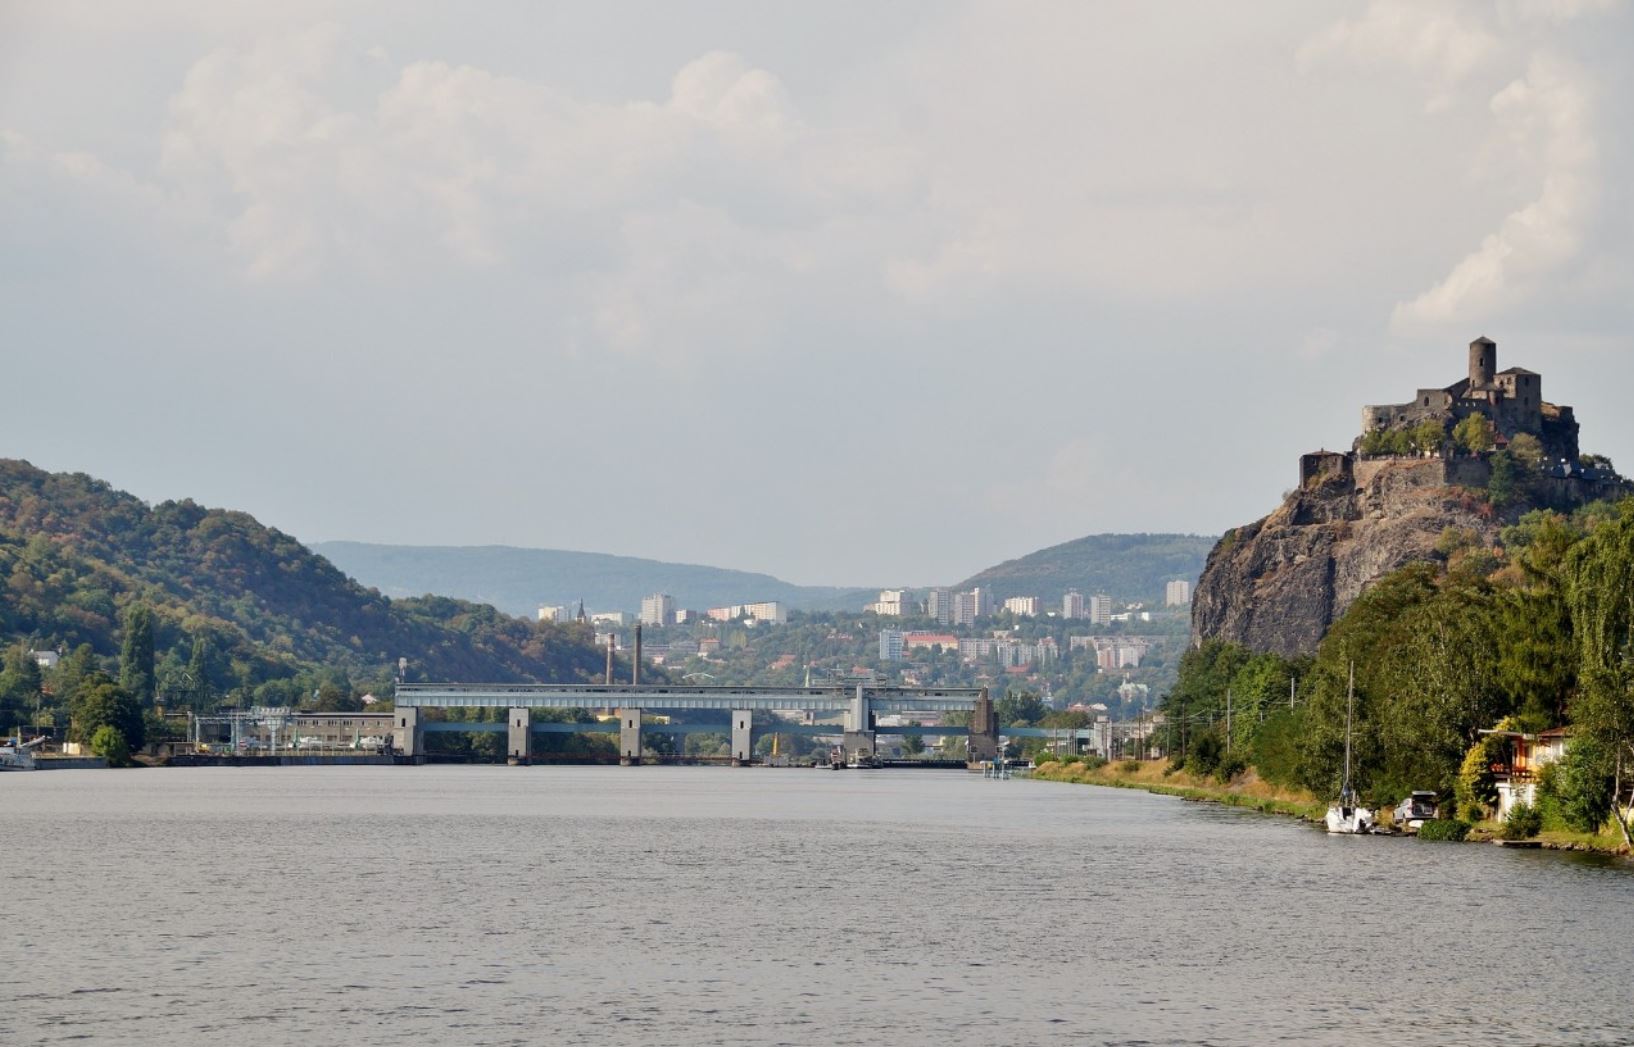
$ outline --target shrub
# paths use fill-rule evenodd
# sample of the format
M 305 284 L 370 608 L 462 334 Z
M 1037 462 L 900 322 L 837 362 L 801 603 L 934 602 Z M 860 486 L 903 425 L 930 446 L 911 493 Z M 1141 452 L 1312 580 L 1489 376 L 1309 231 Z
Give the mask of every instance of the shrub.
M 1128 774 L 1133 774 L 1138 773 L 1142 766 L 1141 761 L 1133 759 L 1126 759 L 1120 763 L 1118 768 L 1121 773 Z
M 1542 828 L 1542 816 L 1539 810 L 1527 804 L 1517 804 L 1510 811 L 1499 833 L 1506 840 L 1523 840 L 1532 838 L 1538 835 Z
M 1034 757 L 1034 765 L 1042 765 L 1046 763 L 1060 761 L 1060 756 L 1053 752 L 1046 751 L 1038 754 Z
M 1432 819 L 1423 822 L 1417 834 L 1420 840 L 1459 842 L 1465 840 L 1470 830 L 1469 822 L 1451 819 Z
M 117 727 L 104 724 L 96 729 L 91 738 L 90 745 L 93 753 L 107 761 L 110 766 L 121 767 L 130 764 L 130 751 L 124 735 Z
M 1186 759 L 1188 768 L 1192 773 L 1203 776 L 1213 773 L 1218 766 L 1222 756 L 1222 744 L 1218 735 L 1209 732 L 1200 735 L 1193 744 L 1190 752 Z
M 1222 759 L 1216 767 L 1214 773 L 1215 778 L 1222 783 L 1227 783 L 1247 770 L 1247 763 L 1243 757 L 1234 754 Z
M 1105 766 L 1108 762 L 1105 758 L 1095 755 L 1091 755 L 1083 758 L 1083 766 L 1086 771 L 1095 771 Z
M 1164 772 L 1165 776 L 1185 770 L 1187 763 L 1185 756 L 1178 753 L 1171 757 L 1168 766 Z

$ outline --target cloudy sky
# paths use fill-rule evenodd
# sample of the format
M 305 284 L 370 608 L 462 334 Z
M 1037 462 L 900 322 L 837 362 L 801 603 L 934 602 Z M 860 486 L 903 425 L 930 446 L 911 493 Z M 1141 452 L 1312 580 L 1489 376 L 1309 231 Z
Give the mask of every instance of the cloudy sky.
M 810 3 L 255 3 L 0 1 L 0 352 L 5 374 L 0 454 L 102 477 L 151 501 L 179 497 L 244 509 L 301 538 L 588 549 L 765 570 L 801 583 L 949 583 L 995 561 L 1092 532 L 1218 531 L 1266 513 L 1293 480 L 1300 451 L 1349 444 L 1363 403 L 1394 401 L 1461 375 L 1466 343 L 1483 332 L 1500 342 L 1500 361 L 1543 372 L 1546 398 L 1577 405 L 1586 447 L 1634 466 L 1634 231 L 1629 126 L 1634 126 L 1634 11 L 1590 0 L 1512 0 L 1495 4 Z

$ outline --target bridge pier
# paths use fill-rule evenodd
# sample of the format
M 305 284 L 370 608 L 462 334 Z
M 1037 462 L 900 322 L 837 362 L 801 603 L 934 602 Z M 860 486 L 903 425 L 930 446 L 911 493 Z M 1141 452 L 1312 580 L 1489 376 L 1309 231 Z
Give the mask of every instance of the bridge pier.
M 394 730 L 394 746 L 403 756 L 417 758 L 424 756 L 424 744 L 423 729 L 420 720 L 418 707 L 399 707 L 396 711 L 397 724 Z
M 871 761 L 875 755 L 874 717 L 871 701 L 859 683 L 844 718 L 843 746 L 848 760 L 855 758 L 862 762 Z
M 732 766 L 741 766 L 749 764 L 753 759 L 752 736 L 753 713 L 748 710 L 735 710 L 732 714 L 732 735 L 731 746 Z
M 531 763 L 532 738 L 530 709 L 523 707 L 513 707 L 509 710 L 508 723 L 507 764 L 514 766 L 525 766 Z
M 642 756 L 642 712 L 640 708 L 628 709 L 622 708 L 617 711 L 620 726 L 619 760 L 620 766 L 635 766 L 640 764 Z
M 983 688 L 972 709 L 968 739 L 967 770 L 976 770 L 996 759 L 998 754 L 998 726 L 993 703 L 986 688 Z

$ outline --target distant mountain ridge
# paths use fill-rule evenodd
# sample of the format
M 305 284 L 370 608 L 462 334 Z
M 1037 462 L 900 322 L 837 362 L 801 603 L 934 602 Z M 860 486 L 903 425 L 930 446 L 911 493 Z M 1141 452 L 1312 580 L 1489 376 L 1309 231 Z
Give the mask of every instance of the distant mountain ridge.
M 501 546 L 405 546 L 346 541 L 311 542 L 310 548 L 362 583 L 395 598 L 433 594 L 488 603 L 511 614 L 533 616 L 540 605 L 574 605 L 582 598 L 588 611 L 638 611 L 642 598 L 660 592 L 673 596 L 677 607 L 699 609 L 775 600 L 792 609 L 811 611 L 858 610 L 878 593 L 869 589 L 795 585 L 766 574 L 608 554 Z
M 346 541 L 312 542 L 309 547 L 358 581 L 396 599 L 431 594 L 488 603 L 508 613 L 532 616 L 540 605 L 574 605 L 582 598 L 588 611 L 637 611 L 643 598 L 659 591 L 673 596 L 677 607 L 701 609 L 774 599 L 795 611 L 860 611 L 877 596 L 878 589 L 795 585 L 766 574 L 608 554 L 500 546 L 405 546 Z M 1161 601 L 1166 582 L 1179 578 L 1196 582 L 1214 538 L 1179 534 L 1101 534 L 1066 542 L 989 568 L 964 581 L 959 587 L 986 586 L 999 597 L 1034 594 L 1057 604 L 1062 594 L 1075 587 L 1085 596 L 1101 592 L 1124 600 Z
M 965 580 L 958 588 L 989 587 L 1000 600 L 1012 596 L 1039 596 L 1049 609 L 1059 609 L 1059 600 L 1068 590 L 1075 589 L 1086 597 L 1099 592 L 1120 600 L 1156 603 L 1163 600 L 1166 583 L 1177 578 L 1196 583 L 1216 538 L 1193 534 L 1093 534 L 995 565 Z

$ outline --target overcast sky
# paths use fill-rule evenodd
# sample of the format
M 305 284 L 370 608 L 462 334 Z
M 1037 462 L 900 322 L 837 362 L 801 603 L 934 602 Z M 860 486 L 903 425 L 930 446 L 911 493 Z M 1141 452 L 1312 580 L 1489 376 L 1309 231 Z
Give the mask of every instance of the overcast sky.
M 1448 4 L 737 3 L 99 2 L 0 2 L 1 455 L 95 475 L 152 501 L 182 497 L 245 510 L 300 538 L 575 548 L 763 570 L 806 584 L 941 584 L 1045 545 L 1101 531 L 1219 531 L 1265 514 L 1294 480 L 1300 451 L 1349 445 L 1365 402 L 1394 402 L 1463 374 L 1466 343 L 1483 333 L 1499 341 L 1500 363 L 1542 371 L 1546 398 L 1577 405 L 1585 447 L 1634 466 L 1634 222 L 1631 216 L 1634 22 L 1629 6 L 1583 0 Z

